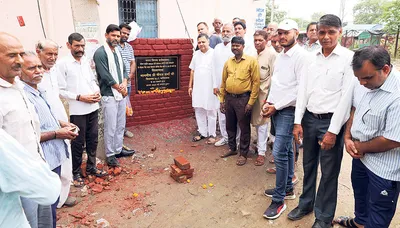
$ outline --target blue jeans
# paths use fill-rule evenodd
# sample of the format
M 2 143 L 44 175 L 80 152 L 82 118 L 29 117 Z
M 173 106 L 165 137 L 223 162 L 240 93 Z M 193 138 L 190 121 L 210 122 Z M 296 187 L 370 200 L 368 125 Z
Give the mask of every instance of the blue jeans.
M 376 175 L 372 172 L 358 159 L 353 159 L 352 164 L 352 170 L 351 177 L 355 201 L 355 221 L 359 224 L 363 225 L 367 228 L 373 228 L 377 227 L 382 228 L 388 228 L 396 210 L 396 205 L 398 200 L 400 187 L 400 182 L 392 181 L 384 179 Z
M 275 140 L 273 148 L 273 153 L 276 169 L 276 185 L 272 199 L 275 202 L 283 202 L 286 192 L 292 191 L 293 189 L 292 179 L 294 174 L 294 156 L 292 143 L 293 139 L 293 134 L 292 134 L 294 123 L 294 109 L 286 108 L 278 111 L 272 117 L 275 129 Z

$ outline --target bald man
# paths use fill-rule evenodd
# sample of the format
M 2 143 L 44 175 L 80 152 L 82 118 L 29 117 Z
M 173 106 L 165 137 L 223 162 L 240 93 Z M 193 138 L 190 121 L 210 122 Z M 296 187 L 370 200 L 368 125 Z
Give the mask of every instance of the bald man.
M 214 28 L 213 36 L 214 35 L 215 35 L 221 38 L 222 38 L 222 28 L 223 24 L 221 19 L 218 18 L 214 18 L 214 20 L 212 24 Z
M 0 32 L 0 121 L 0 128 L 15 139 L 32 155 L 30 158 L 26 157 L 32 163 L 39 163 L 44 161 L 44 157 L 41 146 L 39 142 L 40 138 L 40 125 L 38 117 L 33 106 L 28 99 L 24 92 L 22 82 L 15 78 L 21 76 L 23 60 L 22 56 L 25 54 L 23 46 L 17 38 L 9 34 Z M 41 211 L 39 205 L 40 201 L 29 198 L 21 198 L 22 205 L 26 217 L 29 223 L 30 227 L 38 227 L 38 223 L 51 225 L 51 213 L 49 205 L 46 210 Z M 39 220 L 39 214 L 47 217 L 47 221 Z M 59 186 L 54 186 L 54 190 L 59 194 Z M 0 197 L 0 204 L 5 204 L 4 199 Z M 52 202 L 46 202 L 47 206 L 56 201 Z M 14 226 L 19 222 L 16 220 Z M 0 192 L 5 190 L 2 187 Z

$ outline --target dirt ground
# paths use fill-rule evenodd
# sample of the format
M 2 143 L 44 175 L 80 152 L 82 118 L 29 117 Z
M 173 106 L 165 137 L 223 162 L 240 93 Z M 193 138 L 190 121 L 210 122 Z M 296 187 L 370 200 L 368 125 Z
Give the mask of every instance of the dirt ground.
M 123 169 L 121 174 L 105 182 L 106 187 L 101 193 L 91 194 L 82 197 L 82 190 L 72 186 L 71 195 L 78 197 L 81 202 L 73 208 L 63 208 L 58 211 L 59 220 L 57 224 L 61 227 L 102 227 L 99 219 L 105 219 L 111 227 L 156 228 L 167 228 L 171 227 L 192 228 L 221 227 L 225 228 L 280 227 L 296 228 L 311 227 L 314 221 L 314 215 L 309 215 L 300 221 L 294 222 L 287 219 L 287 214 L 298 204 L 298 197 L 302 190 L 301 155 L 297 172 L 300 182 L 296 185 L 295 192 L 297 196 L 296 200 L 286 200 L 288 208 L 281 217 L 273 221 L 266 220 L 261 216 L 272 200 L 263 195 L 264 189 L 273 187 L 275 183 L 275 177 L 265 172 L 266 168 L 273 167 L 268 162 L 263 166 L 258 167 L 254 165 L 254 157 L 249 159 L 246 165 L 242 167 L 235 166 L 236 157 L 222 159 L 218 156 L 225 151 L 227 147 L 218 148 L 203 142 L 195 143 L 190 142 L 192 135 L 195 131 L 195 120 L 191 118 L 181 120 L 177 120 L 150 125 L 134 127 L 130 129 L 134 134 L 133 139 L 125 139 L 125 143 L 138 151 L 134 157 L 120 159 Z M 350 180 L 351 158 L 345 153 L 343 160 L 339 184 L 337 215 L 353 215 L 354 202 Z M 169 175 L 169 165 L 173 163 L 173 158 L 181 154 L 190 161 L 195 173 L 190 183 L 178 184 Z M 398 209 L 390 227 L 400 228 L 400 213 Z M 215 186 L 203 190 L 202 185 L 211 183 Z

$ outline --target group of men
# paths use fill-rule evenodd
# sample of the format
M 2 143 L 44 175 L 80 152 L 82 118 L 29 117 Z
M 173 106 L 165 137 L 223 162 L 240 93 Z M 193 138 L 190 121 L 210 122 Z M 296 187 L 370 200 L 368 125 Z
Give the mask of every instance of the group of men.
M 90 60 L 85 55 L 85 39 L 80 33 L 71 33 L 66 44 L 71 53 L 57 61 L 59 45 L 49 39 L 37 42 L 35 51 L 25 50 L 17 38 L 7 33 L 0 33 L 0 129 L 1 138 L 0 199 L 3 209 L 11 213 L 0 213 L 0 227 L 56 227 L 56 208 L 64 205 L 73 206 L 77 201 L 72 197 L 68 197 L 71 180 L 76 187 L 84 187 L 84 182 L 81 169 L 83 151 L 86 150 L 87 156 L 86 174 L 101 177 L 108 175 L 107 171 L 96 168 L 96 156 L 98 137 L 99 102 L 101 101 L 104 119 L 104 142 L 106 154 L 106 162 L 110 168 L 120 166 L 117 158 L 132 155 L 136 152 L 123 145 L 124 135 L 132 138 L 132 133 L 126 130 L 126 99 L 129 99 L 130 89 L 130 82 L 135 70 L 134 50 L 127 42 L 131 28 L 128 24 L 115 25 L 111 24 L 107 28 L 105 36 L 106 40 L 105 44 L 97 49 L 93 57 L 97 79 L 92 69 Z M 69 118 L 60 97 L 67 101 Z
M 199 134 L 192 138 L 194 142 L 207 138 L 207 143 L 217 146 L 228 144 L 229 150 L 220 157 L 228 157 L 239 154 L 236 164 L 240 166 L 246 164 L 250 146 L 250 130 L 252 125 L 256 128 L 258 157 L 255 161 L 256 166 L 264 164 L 268 135 L 267 117 L 271 119 L 271 128 L 274 140 L 272 152 L 276 169 L 276 188 L 265 190 L 264 194 L 273 199 L 263 216 L 268 219 L 277 219 L 287 207 L 284 201 L 296 198 L 293 185 L 294 165 L 298 155 L 294 155 L 299 145 L 303 145 L 303 190 L 299 200 L 299 205 L 288 214 L 289 219 L 295 221 L 314 211 L 316 218 L 312 228 L 329 227 L 336 223 L 346 227 L 388 227 L 395 212 L 400 186 L 400 141 L 398 129 L 400 123 L 395 116 L 400 103 L 399 72 L 391 65 L 389 53 L 381 47 L 367 47 L 353 52 L 340 45 L 339 40 L 342 33 L 342 23 L 339 17 L 328 13 L 306 27 L 308 40 L 302 47 L 296 42 L 300 29 L 295 21 L 287 19 L 278 24 L 271 23 L 263 30 L 256 31 L 251 42 L 246 42 L 246 24 L 239 19 L 232 24 L 224 24 L 221 31 L 210 35 L 220 34 L 222 42 L 211 48 L 208 34 L 199 32 L 197 43 L 199 50 L 195 52 L 190 66 L 191 72 L 189 91 L 195 111 Z M 344 216 L 334 219 L 337 201 L 338 180 L 345 143 L 347 153 L 353 157 L 352 178 L 355 201 L 355 219 Z M 216 140 L 216 122 L 218 118 L 222 139 Z M 317 186 L 317 176 L 319 163 L 321 170 L 321 178 Z M 219 110 L 216 97 L 220 101 Z M 361 85 L 357 85 L 356 77 Z

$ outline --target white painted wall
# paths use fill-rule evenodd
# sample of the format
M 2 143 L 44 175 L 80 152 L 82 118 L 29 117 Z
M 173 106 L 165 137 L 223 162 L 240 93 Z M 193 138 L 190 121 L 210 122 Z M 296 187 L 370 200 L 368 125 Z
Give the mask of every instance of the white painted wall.
M 37 41 L 44 38 L 40 21 L 37 4 L 37 0 L 0 0 L 0 31 L 6 32 L 14 35 L 18 37 L 26 50 L 34 50 L 34 46 Z M 70 1 L 68 0 L 40 0 L 41 11 L 47 38 L 51 39 L 58 43 L 61 47 L 60 51 L 60 55 L 67 53 L 67 48 L 65 45 L 68 35 L 74 31 Z M 16 16 L 23 16 L 26 25 L 24 27 L 20 27 Z

